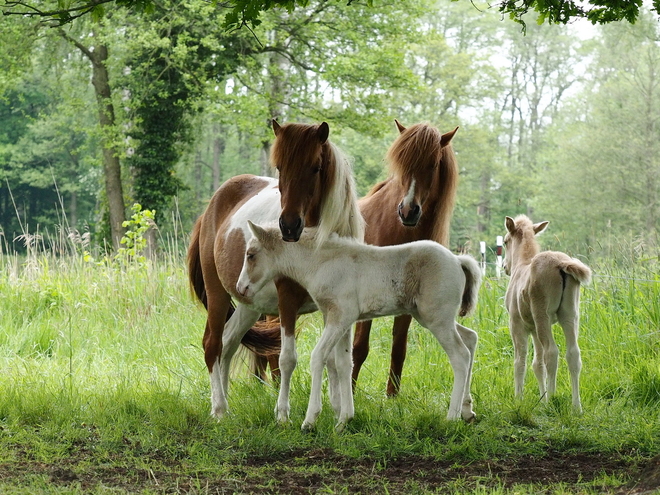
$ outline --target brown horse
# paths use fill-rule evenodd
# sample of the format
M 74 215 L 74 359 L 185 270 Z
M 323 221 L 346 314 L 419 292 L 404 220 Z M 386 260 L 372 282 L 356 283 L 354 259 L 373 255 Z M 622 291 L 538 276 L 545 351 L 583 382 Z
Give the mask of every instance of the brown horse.
M 447 247 L 449 236 L 449 225 L 453 210 L 458 182 L 458 169 L 454 153 L 450 143 L 458 127 L 442 135 L 434 126 L 422 123 L 406 128 L 395 120 L 400 133 L 387 152 L 386 158 L 390 167 L 390 178 L 374 186 L 368 194 L 359 201 L 360 210 L 366 222 L 365 243 L 381 246 L 396 245 L 421 240 L 433 240 Z M 407 346 L 407 338 L 411 315 L 401 315 L 394 319 L 390 372 L 386 393 L 391 396 L 398 394 Z M 356 324 L 353 348 L 353 382 L 355 383 L 361 368 L 368 355 L 371 321 L 363 321 Z
M 293 348 L 293 353 L 282 354 L 294 357 L 278 364 L 281 369 L 293 370 L 296 364 L 294 331 L 297 314 L 315 311 L 316 307 L 305 290 L 290 279 L 281 278 L 267 285 L 253 297 L 244 298 L 236 290 L 236 284 L 242 265 L 246 245 L 252 235 L 247 224 L 248 220 L 261 223 L 279 222 L 283 240 L 297 242 L 305 226 L 317 226 L 322 243 L 331 233 L 363 239 L 363 227 L 350 165 L 341 152 L 328 140 L 329 128 L 325 122 L 319 125 L 291 124 L 280 126 L 273 120 L 275 139 L 271 153 L 271 163 L 279 170 L 279 180 L 249 175 L 241 175 L 228 180 L 216 192 L 194 227 L 188 252 L 189 279 L 194 292 L 207 308 L 208 314 L 203 340 L 205 360 L 210 375 L 212 415 L 222 417 L 228 410 L 227 396 L 230 362 L 242 339 L 262 314 L 280 316 L 283 348 Z M 289 404 L 279 400 L 276 410 L 279 421 L 288 421 Z M 288 398 L 289 383 L 282 383 L 280 393 L 284 390 Z M 261 344 L 253 340 L 250 347 L 259 352 Z M 232 313 L 232 296 L 237 303 Z

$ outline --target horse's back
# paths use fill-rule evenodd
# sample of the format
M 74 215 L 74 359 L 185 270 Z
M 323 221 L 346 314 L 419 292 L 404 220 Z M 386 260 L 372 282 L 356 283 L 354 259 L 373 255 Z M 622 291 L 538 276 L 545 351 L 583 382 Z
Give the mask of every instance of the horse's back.
M 216 227 L 242 207 L 245 203 L 267 187 L 277 183 L 275 179 L 247 174 L 242 174 L 229 179 L 218 188 L 212 197 L 206 210 L 203 215 L 205 224 L 212 220 Z

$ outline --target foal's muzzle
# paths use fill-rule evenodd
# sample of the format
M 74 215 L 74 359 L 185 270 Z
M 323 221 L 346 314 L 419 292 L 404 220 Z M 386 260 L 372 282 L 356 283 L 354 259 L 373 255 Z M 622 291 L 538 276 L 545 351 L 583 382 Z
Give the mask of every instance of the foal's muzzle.
M 418 204 L 413 204 L 408 207 L 404 207 L 403 203 L 398 204 L 398 214 L 404 226 L 411 227 L 415 227 L 419 221 L 421 214 L 421 208 Z
M 297 242 L 300 238 L 304 226 L 302 218 L 298 217 L 292 222 L 288 222 L 281 216 L 279 220 L 279 225 L 283 240 L 287 242 Z

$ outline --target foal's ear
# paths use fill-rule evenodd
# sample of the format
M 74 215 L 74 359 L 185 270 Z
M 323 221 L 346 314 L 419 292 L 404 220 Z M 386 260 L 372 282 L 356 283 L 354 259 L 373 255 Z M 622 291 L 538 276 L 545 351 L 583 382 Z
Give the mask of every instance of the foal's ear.
M 252 233 L 257 239 L 261 241 L 264 237 L 266 233 L 265 229 L 264 229 L 258 225 L 253 223 L 252 221 L 248 220 L 248 226 Z
M 508 232 L 513 234 L 515 230 L 515 223 L 514 219 L 506 215 L 505 220 L 505 228 L 506 228 Z
M 404 133 L 402 132 L 406 130 L 406 127 L 401 124 L 396 118 L 395 121 L 395 122 L 398 129 L 399 133 Z
M 549 223 L 549 221 L 544 221 L 533 225 L 533 229 L 536 236 L 537 235 L 543 232 L 547 227 Z
M 444 147 L 448 145 L 451 141 L 457 131 L 459 127 L 457 126 L 454 130 L 446 133 L 441 136 L 441 147 Z
M 322 122 L 318 127 L 317 132 L 317 136 L 321 144 L 323 144 L 327 141 L 329 134 L 329 127 L 327 123 L 326 122 Z
M 278 136 L 280 132 L 281 128 L 281 127 L 276 120 L 277 119 L 272 119 L 272 126 L 275 136 Z

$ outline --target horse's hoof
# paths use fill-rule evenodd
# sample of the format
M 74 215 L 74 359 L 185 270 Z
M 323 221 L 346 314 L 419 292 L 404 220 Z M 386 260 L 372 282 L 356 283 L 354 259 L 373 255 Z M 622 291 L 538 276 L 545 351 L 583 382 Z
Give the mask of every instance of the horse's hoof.
M 340 434 L 344 432 L 347 426 L 347 422 L 338 422 L 335 426 L 335 432 L 338 434 Z
M 470 414 L 467 418 L 463 418 L 466 423 L 468 424 L 472 424 L 477 423 L 477 417 L 475 413 Z
M 310 423 L 304 422 L 301 427 L 301 429 L 302 433 L 306 434 L 313 433 L 315 430 L 315 425 Z

